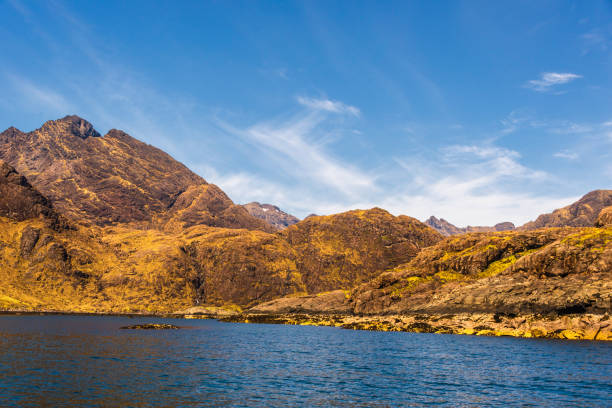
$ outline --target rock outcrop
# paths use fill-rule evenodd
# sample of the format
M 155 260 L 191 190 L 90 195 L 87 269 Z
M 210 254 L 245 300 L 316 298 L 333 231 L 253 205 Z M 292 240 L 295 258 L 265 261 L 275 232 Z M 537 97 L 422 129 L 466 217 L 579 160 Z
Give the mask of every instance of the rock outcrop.
M 270 204 L 261 204 L 257 202 L 252 202 L 242 206 L 251 214 L 251 215 L 265 221 L 277 230 L 281 230 L 291 225 L 298 223 L 300 220 L 296 217 L 280 210 L 278 207 Z
M 612 206 L 602 209 L 600 212 L 597 220 L 595 226 L 599 227 L 612 226 Z

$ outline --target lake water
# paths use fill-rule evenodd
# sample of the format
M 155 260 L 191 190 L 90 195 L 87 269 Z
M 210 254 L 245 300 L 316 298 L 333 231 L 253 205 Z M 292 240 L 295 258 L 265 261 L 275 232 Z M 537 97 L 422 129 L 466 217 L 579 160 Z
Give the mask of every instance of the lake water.
M 69 316 L 6 316 L 0 316 L 0 406 L 102 406 L 106 407 L 243 406 L 385 407 L 434 405 L 439 406 L 612 406 L 612 344 L 600 342 L 542 340 L 426 334 L 355 331 L 324 327 L 220 323 L 216 321 L 147 318 Z M 167 323 L 188 327 L 182 330 L 160 331 L 119 330 L 121 326 L 146 322 Z

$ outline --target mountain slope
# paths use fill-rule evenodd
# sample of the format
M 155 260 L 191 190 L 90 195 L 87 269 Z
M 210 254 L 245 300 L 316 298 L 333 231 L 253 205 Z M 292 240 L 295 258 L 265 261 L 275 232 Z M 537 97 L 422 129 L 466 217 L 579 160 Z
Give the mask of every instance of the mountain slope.
M 434 244 L 442 239 L 441 235 L 414 218 L 403 216 L 396 217 L 384 210 L 377 208 L 367 210 L 355 210 L 328 216 L 312 216 L 284 230 L 280 233 L 296 251 L 298 267 L 308 292 L 313 293 L 338 289 L 348 289 L 357 283 L 364 282 L 386 269 L 398 265 L 415 256 L 423 248 Z
M 569 226 L 580 227 L 588 227 L 594 225 L 601 210 L 606 207 L 612 206 L 612 190 L 597 190 L 590 192 L 574 203 L 568 206 L 555 210 L 551 213 L 541 215 L 534 221 L 529 222 L 520 227 L 521 230 L 531 230 L 540 228 Z
M 177 223 L 174 228 L 158 229 L 137 229 L 132 223 L 100 227 L 95 225 L 63 228 L 63 218 L 56 213 L 51 204 L 11 167 L 3 163 L 0 167 L 0 209 L 0 310 L 49 310 L 81 312 L 129 312 L 168 313 L 194 306 L 249 307 L 275 298 L 313 293 L 329 289 L 348 289 L 375 276 L 386 268 L 407 262 L 424 246 L 438 242 L 440 236 L 416 220 L 405 217 L 396 218 L 381 210 L 357 211 L 325 217 L 314 217 L 308 221 L 294 225 L 291 231 L 273 234 L 243 229 L 232 229 L 199 225 L 187 228 Z
M 612 230 L 591 228 L 579 229 L 565 228 L 516 233 L 470 234 L 454 239 L 448 239 L 423 251 L 408 264 L 381 275 L 369 283 L 357 289 L 351 300 L 356 313 L 407 312 L 452 313 L 460 312 L 481 313 L 566 313 L 571 310 L 601 313 L 609 311 L 612 298 Z
M 67 116 L 61 119 L 47 122 L 39 129 L 26 133 L 11 127 L 0 134 L 0 158 L 16 168 L 35 187 L 50 200 L 58 211 L 70 219 L 98 225 L 107 225 L 119 222 L 138 222 L 156 225 L 162 225 L 192 203 L 185 203 L 190 189 L 198 188 L 207 190 L 204 200 L 214 201 L 214 205 L 201 205 L 185 219 L 180 219 L 183 226 L 203 224 L 270 230 L 266 224 L 251 216 L 242 208 L 234 205 L 231 201 L 217 186 L 210 184 L 162 151 L 135 139 L 121 131 L 113 129 L 103 137 L 86 121 L 76 116 Z M 178 201 L 184 206 L 178 210 L 173 208 Z

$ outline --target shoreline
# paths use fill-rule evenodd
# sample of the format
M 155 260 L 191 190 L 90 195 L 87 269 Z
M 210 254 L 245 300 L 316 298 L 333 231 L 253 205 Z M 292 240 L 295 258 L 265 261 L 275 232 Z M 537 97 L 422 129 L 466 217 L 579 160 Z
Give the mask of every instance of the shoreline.
M 226 313 L 134 313 L 47 311 L 5 311 L 0 311 L 0 316 L 57 315 L 92 316 L 107 316 L 140 318 L 208 319 L 231 323 L 264 324 L 276 324 L 337 327 L 342 329 L 390 332 L 403 332 L 508 337 L 602 341 L 612 341 L 612 319 L 608 315 L 580 314 L 558 316 L 530 314 L 524 315 L 513 315 L 481 313 L 433 314 L 360 315 L 325 313 L 251 313 L 247 312 L 230 314 Z
M 225 322 L 328 326 L 356 330 L 426 333 L 504 337 L 538 338 L 551 339 L 605 341 L 612 341 L 612 321 L 608 315 L 597 315 L 585 314 L 560 316 L 536 315 L 508 315 L 484 313 L 469 313 L 433 315 L 429 314 L 394 315 L 373 315 L 307 314 L 301 313 L 271 314 L 244 313 L 239 315 L 218 319 Z

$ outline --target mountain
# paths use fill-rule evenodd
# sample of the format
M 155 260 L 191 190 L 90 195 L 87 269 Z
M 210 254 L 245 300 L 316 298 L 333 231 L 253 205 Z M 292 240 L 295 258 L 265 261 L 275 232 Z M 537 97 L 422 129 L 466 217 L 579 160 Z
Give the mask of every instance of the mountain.
M 117 223 L 135 222 L 161 228 L 169 222 L 173 228 L 202 224 L 221 227 L 272 230 L 267 224 L 253 217 L 243 208 L 234 204 L 217 186 L 210 184 L 164 152 L 137 140 L 115 128 L 102 137 L 90 123 L 76 116 L 67 116 L 61 119 L 45 122 L 39 129 L 26 133 L 12 127 L 0 134 L 0 159 L 15 167 L 39 191 L 52 202 L 57 211 L 71 220 L 102 226 Z
M 541 228 L 570 226 L 581 227 L 593 226 L 598 218 L 600 211 L 604 208 L 612 205 L 612 190 L 597 190 L 590 192 L 574 203 L 560 209 L 555 210 L 551 213 L 541 215 L 534 221 L 529 222 L 520 227 L 521 230 L 531 230 Z
M 177 221 L 169 228 L 157 229 L 133 222 L 102 225 L 77 223 L 71 226 L 55 209 L 52 202 L 33 187 L 27 179 L 6 163 L 0 163 L 0 310 L 34 310 L 88 312 L 168 313 L 196 306 L 213 306 L 238 309 L 288 295 L 314 294 L 324 290 L 348 289 L 371 278 L 386 269 L 409 261 L 424 247 L 438 242 L 442 237 L 417 220 L 406 217 L 395 217 L 381 209 L 361 210 L 324 217 L 315 217 L 294 225 L 280 233 L 205 225 L 186 226 Z M 190 215 L 215 211 L 215 201 L 206 195 L 208 183 L 187 189 L 172 207 L 181 209 L 173 215 L 188 220 Z
M 407 216 L 395 217 L 383 209 L 355 210 L 327 216 L 311 216 L 279 231 L 267 222 L 251 215 L 244 206 L 236 205 L 217 187 L 204 180 L 163 152 L 114 129 L 103 137 L 84 119 L 68 116 L 27 134 L 11 127 L 0 135 L 0 310 L 117 313 L 166 313 L 215 310 L 248 311 L 235 320 L 338 325 L 353 328 L 546 337 L 612 339 L 612 207 L 610 190 L 593 191 L 574 204 L 538 218 L 533 224 L 540 228 L 502 231 L 514 227 L 510 223 L 461 229 L 432 216 L 427 222 L 453 237 L 445 237 L 427 225 Z M 272 317 L 281 313 L 293 313 L 288 317 Z
M 515 228 L 514 224 L 510 222 L 505 222 L 499 223 L 492 227 L 484 226 L 469 226 L 461 228 L 455 226 L 444 219 L 439 219 L 434 216 L 430 216 L 424 223 L 446 236 L 461 234 L 472 232 L 485 232 L 508 231 L 514 230 Z
M 251 214 L 251 215 L 265 221 L 277 230 L 281 230 L 300 221 L 297 217 L 284 212 L 277 207 L 269 204 L 261 204 L 257 202 L 252 202 L 242 206 Z

